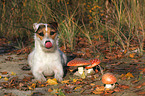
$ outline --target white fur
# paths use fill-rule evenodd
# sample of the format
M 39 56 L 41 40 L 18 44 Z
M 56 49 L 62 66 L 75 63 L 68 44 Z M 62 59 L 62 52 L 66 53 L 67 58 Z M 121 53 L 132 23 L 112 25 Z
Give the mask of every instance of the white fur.
M 63 64 L 65 64 L 67 59 L 66 58 L 65 54 L 58 49 L 58 47 L 56 47 L 56 48 L 53 52 L 49 52 L 48 50 L 48 52 L 43 50 L 44 48 L 44 44 L 41 44 L 48 39 L 44 38 L 42 41 L 36 36 L 36 32 L 34 36 L 35 42 L 35 47 L 33 51 L 29 54 L 28 58 L 28 62 L 31 68 L 33 74 L 36 79 L 42 81 L 46 81 L 46 78 L 43 76 L 50 76 L 54 75 L 54 79 L 55 78 L 59 81 L 61 81 L 64 73 L 63 70 Z M 57 40 L 55 40 L 51 39 L 52 42 L 57 42 Z M 58 45 L 56 44 L 55 44 L 56 46 Z

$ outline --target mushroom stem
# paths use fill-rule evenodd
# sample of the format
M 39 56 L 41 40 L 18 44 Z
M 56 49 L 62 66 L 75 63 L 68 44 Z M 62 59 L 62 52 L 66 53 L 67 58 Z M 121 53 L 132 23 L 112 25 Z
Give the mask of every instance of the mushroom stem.
M 94 71 L 92 67 L 91 69 L 87 69 L 87 73 L 92 73 L 90 72 Z
M 108 88 L 109 89 L 113 89 L 115 86 L 115 84 L 105 84 L 104 88 L 105 86 L 106 90 Z
M 78 67 L 78 72 L 82 75 L 84 71 L 83 67 Z

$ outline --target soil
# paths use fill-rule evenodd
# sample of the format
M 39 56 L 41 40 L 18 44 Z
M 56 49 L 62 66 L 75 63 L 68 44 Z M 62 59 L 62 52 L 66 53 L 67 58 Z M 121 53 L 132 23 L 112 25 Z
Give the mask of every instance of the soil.
M 0 77 L 1 75 L 0 84 L 0 96 L 52 96 L 56 95 L 65 96 L 63 95 L 70 96 L 88 96 L 86 95 L 93 96 L 107 95 L 116 96 L 145 96 L 145 77 L 144 70 L 142 74 L 141 72 L 145 67 L 145 54 L 143 57 L 135 59 L 129 58 L 123 58 L 119 60 L 102 61 L 101 65 L 104 70 L 104 73 L 110 72 L 114 74 L 116 76 L 117 80 L 116 88 L 111 91 L 104 91 L 100 93 L 99 92 L 96 88 L 99 88 L 104 85 L 101 81 L 101 72 L 95 73 L 94 75 L 88 76 L 84 79 L 80 79 L 80 77 L 74 76 L 73 73 L 68 71 L 65 76 L 64 79 L 67 83 L 60 83 L 60 82 L 56 85 L 48 85 L 43 87 L 38 85 L 42 85 L 41 83 L 33 88 L 28 88 L 27 83 L 28 81 L 28 85 L 32 85 L 35 80 L 32 75 L 27 62 L 27 58 L 28 54 L 18 54 L 20 55 L 14 54 L 1 54 L 0 57 Z M 123 77 L 122 73 L 123 74 L 125 75 L 130 72 L 133 76 L 133 78 L 131 75 L 125 76 Z M 25 80 L 23 79 L 27 77 L 31 77 L 30 80 Z M 24 83 L 27 85 L 22 87 L 20 85 Z M 12 86 L 12 80 L 15 81 Z M 14 85 L 16 84 L 15 83 L 19 82 L 19 84 Z M 16 77 L 18 79 L 12 79 Z M 69 80 L 69 82 L 66 81 Z M 8 80 L 5 79 L 7 78 Z

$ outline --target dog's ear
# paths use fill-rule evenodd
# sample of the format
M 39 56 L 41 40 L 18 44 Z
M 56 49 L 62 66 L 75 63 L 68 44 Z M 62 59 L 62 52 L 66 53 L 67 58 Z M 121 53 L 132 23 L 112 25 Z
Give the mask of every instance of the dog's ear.
M 58 25 L 58 23 L 56 22 L 53 22 L 49 23 L 50 25 L 53 29 L 57 29 Z
M 38 29 L 40 24 L 36 23 L 34 23 L 33 26 L 34 31 L 36 32 Z

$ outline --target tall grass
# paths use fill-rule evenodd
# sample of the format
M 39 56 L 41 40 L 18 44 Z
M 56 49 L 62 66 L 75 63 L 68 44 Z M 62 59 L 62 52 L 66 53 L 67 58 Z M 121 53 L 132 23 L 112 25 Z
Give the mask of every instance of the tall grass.
M 9 0 L 11 1 L 5 0 L 1 0 L 0 3 L 1 8 L 0 9 L 0 17 L 1 15 L 0 24 L 0 37 L 4 37 L 8 39 L 16 42 L 18 48 L 26 47 L 24 46 L 28 43 L 26 42 L 31 40 L 33 33 L 32 24 L 36 22 L 38 23 L 41 22 L 48 23 L 46 22 L 57 21 L 59 24 L 59 28 L 60 46 L 63 46 L 64 50 L 70 49 L 71 51 L 75 51 L 76 39 L 77 37 L 86 38 L 86 42 L 91 46 L 92 50 L 96 53 L 100 53 L 100 49 L 94 43 L 94 41 L 100 41 L 105 39 L 108 44 L 109 42 L 109 49 L 111 53 L 113 46 L 114 48 L 116 43 L 122 50 L 130 51 L 132 47 L 138 47 L 138 52 L 141 56 L 143 54 L 145 30 L 144 28 L 145 24 L 145 5 L 144 7 L 145 1 L 143 0 L 105 0 L 105 2 L 102 0 L 45 0 Z

